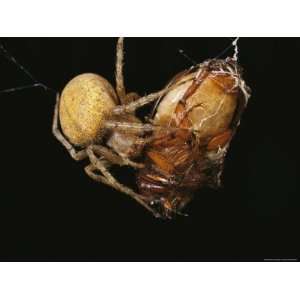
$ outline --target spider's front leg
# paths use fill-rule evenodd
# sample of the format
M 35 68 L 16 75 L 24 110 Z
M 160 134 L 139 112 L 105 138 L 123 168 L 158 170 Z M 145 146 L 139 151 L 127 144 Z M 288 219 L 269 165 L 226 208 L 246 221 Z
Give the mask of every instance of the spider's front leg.
M 151 103 L 167 94 L 169 92 L 184 84 L 187 81 L 183 81 L 176 84 L 173 85 L 175 86 L 168 86 L 157 92 L 156 92 L 140 97 L 129 103 L 121 105 L 119 105 L 115 107 L 112 113 L 115 115 L 127 114 L 128 113 L 133 113 L 139 108 L 150 103 Z
M 129 132 L 160 132 L 169 133 L 179 131 L 188 131 L 192 132 L 197 131 L 192 128 L 186 128 L 162 126 L 157 125 L 149 123 L 137 123 L 122 121 L 109 120 L 105 122 L 104 127 L 108 129 L 115 130 L 126 130 Z M 148 142 L 152 140 L 151 136 L 148 138 L 139 138 L 137 142 L 145 145 Z

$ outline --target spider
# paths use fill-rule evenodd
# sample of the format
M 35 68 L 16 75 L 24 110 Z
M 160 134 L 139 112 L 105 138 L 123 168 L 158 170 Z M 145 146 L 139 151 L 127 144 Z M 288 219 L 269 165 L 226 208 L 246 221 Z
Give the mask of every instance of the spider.
M 158 216 L 144 196 L 138 194 L 132 189 L 120 183 L 111 173 L 109 169 L 110 165 L 129 166 L 138 170 L 144 166 L 132 160 L 139 156 L 148 139 L 144 134 L 151 131 L 164 129 L 149 123 L 142 123 L 135 115 L 135 110 L 161 97 L 169 91 L 170 87 L 165 88 L 157 92 L 141 97 L 134 93 L 126 93 L 123 76 L 124 38 L 118 38 L 116 50 L 116 92 L 107 80 L 99 75 L 86 73 L 77 76 L 68 83 L 61 94 L 57 94 L 52 129 L 54 135 L 67 150 L 72 158 L 77 161 L 88 159 L 90 163 L 84 168 L 87 175 L 96 181 L 107 185 L 130 196 L 156 216 Z

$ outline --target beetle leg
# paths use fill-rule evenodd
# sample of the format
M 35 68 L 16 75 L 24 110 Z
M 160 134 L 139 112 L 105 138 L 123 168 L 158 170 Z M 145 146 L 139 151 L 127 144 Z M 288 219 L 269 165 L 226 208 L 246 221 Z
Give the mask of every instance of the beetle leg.
M 53 120 L 52 129 L 52 131 L 57 140 L 61 142 L 61 143 L 67 150 L 72 158 L 77 161 L 82 160 L 87 157 L 87 154 L 85 149 L 77 152 L 75 148 L 68 142 L 61 132 L 58 125 L 58 111 L 59 103 L 60 99 L 59 94 L 57 94 Z
M 226 131 L 213 137 L 209 142 L 207 146 L 207 149 L 210 150 L 214 150 L 224 146 L 229 142 L 232 137 L 232 130 L 228 129 Z
M 133 190 L 117 181 L 105 166 L 94 154 L 91 146 L 90 145 L 87 149 L 87 153 L 94 168 L 100 171 L 103 175 L 105 179 L 105 181 L 103 181 L 103 177 L 99 177 L 98 179 L 102 182 L 114 188 L 115 189 L 128 195 L 134 199 L 149 211 L 153 213 L 156 217 L 160 217 L 159 216 L 145 201 L 146 199 L 142 196 L 134 192 Z

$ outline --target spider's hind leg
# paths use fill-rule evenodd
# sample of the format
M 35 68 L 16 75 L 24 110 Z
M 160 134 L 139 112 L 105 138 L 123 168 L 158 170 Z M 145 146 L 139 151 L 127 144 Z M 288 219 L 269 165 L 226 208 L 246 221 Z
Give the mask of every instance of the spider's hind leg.
M 91 176 L 94 180 L 99 181 L 105 184 L 110 186 L 119 191 L 128 195 L 134 199 L 140 204 L 157 217 L 159 217 L 159 216 L 146 202 L 143 196 L 140 195 L 134 192 L 133 190 L 126 186 L 122 184 L 116 179 L 113 176 L 106 167 L 102 161 L 97 158 L 93 151 L 91 146 L 87 148 L 87 153 L 89 157 L 92 167 L 89 167 L 85 169 L 85 170 L 89 176 Z M 99 175 L 93 174 L 92 176 L 91 170 L 96 170 L 100 171 L 103 175 Z M 101 177 L 96 177 L 96 176 L 100 176 Z

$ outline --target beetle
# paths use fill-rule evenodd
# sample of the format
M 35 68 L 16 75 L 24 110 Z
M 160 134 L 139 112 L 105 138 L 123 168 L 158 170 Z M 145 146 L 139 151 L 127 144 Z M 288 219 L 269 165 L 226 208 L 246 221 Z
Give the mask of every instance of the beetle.
M 164 218 L 171 218 L 182 211 L 186 204 L 191 201 L 194 192 L 203 186 L 220 187 L 225 156 L 232 138 L 239 124 L 241 116 L 247 104 L 251 92 L 242 78 L 242 71 L 235 58 L 226 59 L 215 59 L 209 60 L 177 75 L 167 86 L 178 86 L 165 95 L 155 108 L 153 124 L 170 128 L 177 128 L 178 131 L 154 132 L 152 142 L 145 147 L 145 167 L 138 170 L 137 179 L 139 191 L 142 195 L 146 196 L 150 205 Z

